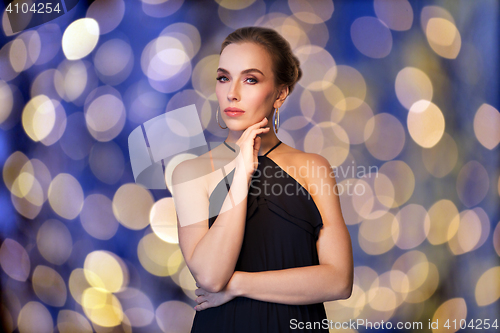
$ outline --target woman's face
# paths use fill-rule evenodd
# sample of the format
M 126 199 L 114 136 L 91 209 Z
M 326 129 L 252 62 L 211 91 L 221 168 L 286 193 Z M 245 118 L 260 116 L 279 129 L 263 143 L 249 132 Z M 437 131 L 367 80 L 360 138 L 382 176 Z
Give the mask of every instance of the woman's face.
M 238 44 L 231 44 L 225 47 L 220 57 L 217 75 L 216 93 L 219 103 L 221 116 L 228 128 L 234 131 L 242 131 L 261 120 L 273 111 L 278 93 L 275 83 L 271 57 L 263 47 L 254 43 L 245 42 Z M 231 109 L 235 111 L 244 111 L 230 113 Z

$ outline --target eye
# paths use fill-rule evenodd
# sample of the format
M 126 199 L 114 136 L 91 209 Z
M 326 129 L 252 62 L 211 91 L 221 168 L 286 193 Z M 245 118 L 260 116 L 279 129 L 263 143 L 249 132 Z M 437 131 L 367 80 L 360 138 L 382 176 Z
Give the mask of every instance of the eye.
M 245 80 L 250 80 L 248 82 L 252 84 L 254 84 L 258 82 L 255 78 L 248 78 Z
M 225 76 L 218 76 L 216 79 L 217 81 L 221 82 L 225 82 L 227 81 L 224 81 L 229 79 Z

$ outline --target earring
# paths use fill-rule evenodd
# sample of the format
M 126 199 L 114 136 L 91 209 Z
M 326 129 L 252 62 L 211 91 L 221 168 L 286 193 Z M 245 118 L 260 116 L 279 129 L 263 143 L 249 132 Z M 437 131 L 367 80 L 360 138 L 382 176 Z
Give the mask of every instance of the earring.
M 220 106 L 218 106 L 216 113 L 216 119 L 218 124 L 220 128 L 225 129 L 227 129 L 227 124 L 226 127 L 222 127 L 219 122 L 219 112 Z
M 278 133 L 279 125 L 279 108 L 277 108 L 276 110 L 275 108 L 274 121 L 274 131 L 276 135 Z

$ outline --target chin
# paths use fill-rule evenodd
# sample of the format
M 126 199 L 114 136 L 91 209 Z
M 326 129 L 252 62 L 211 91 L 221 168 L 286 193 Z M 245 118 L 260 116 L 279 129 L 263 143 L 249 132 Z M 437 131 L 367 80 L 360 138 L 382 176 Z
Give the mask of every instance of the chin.
M 238 124 L 230 125 L 226 124 L 227 127 L 228 125 L 228 129 L 232 131 L 242 131 L 246 130 L 249 126 L 252 126 L 249 124 L 245 124 L 241 123 L 243 124 Z

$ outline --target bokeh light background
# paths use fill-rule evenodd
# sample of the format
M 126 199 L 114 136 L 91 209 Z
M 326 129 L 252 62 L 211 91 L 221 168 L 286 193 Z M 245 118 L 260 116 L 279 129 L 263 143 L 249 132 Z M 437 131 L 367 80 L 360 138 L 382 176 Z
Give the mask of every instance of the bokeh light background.
M 195 283 L 184 263 L 176 237 L 174 205 L 169 190 L 149 190 L 134 183 L 127 146 L 128 134 L 139 125 L 165 112 L 195 103 L 207 141 L 224 141 L 226 133 L 216 123 L 215 77 L 221 41 L 235 28 L 248 25 L 270 26 L 285 36 L 300 59 L 304 75 L 282 109 L 278 138 L 293 147 L 325 156 L 338 170 L 337 181 L 340 185 L 359 184 L 367 190 L 362 194 L 341 194 L 342 210 L 354 244 L 355 282 L 351 299 L 325 303 L 330 320 L 341 322 L 359 318 L 372 321 L 421 321 L 426 332 L 430 320 L 500 320 L 500 265 L 499 162 L 500 122 L 498 83 L 499 4 L 496 0 L 462 1 L 347 1 L 315 0 L 264 1 L 102 0 L 84 2 L 58 19 L 14 35 L 3 12 L 0 57 L 0 161 L 2 172 L 0 203 L 1 321 L 6 332 L 188 332 L 194 313 Z M 167 174 L 174 165 L 165 165 Z

